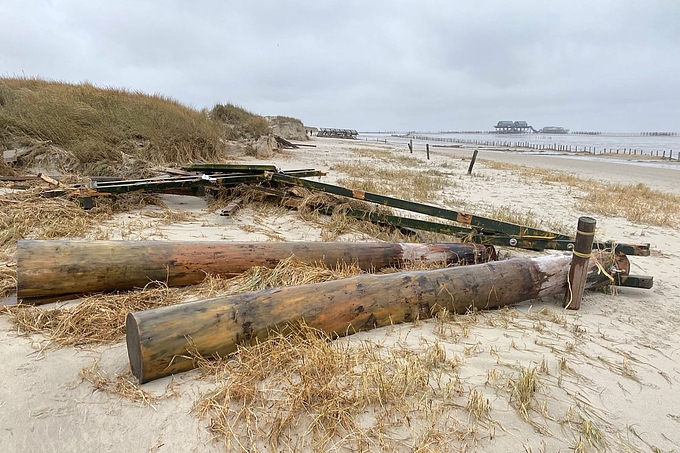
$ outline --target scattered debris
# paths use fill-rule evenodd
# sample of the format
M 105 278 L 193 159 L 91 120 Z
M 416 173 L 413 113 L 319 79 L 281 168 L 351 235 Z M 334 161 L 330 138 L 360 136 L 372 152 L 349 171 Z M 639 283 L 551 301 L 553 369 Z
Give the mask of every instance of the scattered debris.
M 223 216 L 229 217 L 233 214 L 241 207 L 241 203 L 243 202 L 243 198 L 236 198 L 221 210 L 220 215 Z
M 317 136 L 320 137 L 338 138 L 345 139 L 355 139 L 358 137 L 358 133 L 356 130 L 342 129 L 324 128 L 320 128 L 318 131 Z

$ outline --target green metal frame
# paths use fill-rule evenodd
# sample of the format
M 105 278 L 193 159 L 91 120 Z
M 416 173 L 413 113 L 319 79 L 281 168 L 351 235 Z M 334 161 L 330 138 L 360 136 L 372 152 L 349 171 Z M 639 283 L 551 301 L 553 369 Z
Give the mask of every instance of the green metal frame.
M 180 167 L 181 169 L 189 171 L 195 171 L 205 173 L 228 173 L 232 172 L 241 173 L 254 173 L 273 172 L 277 172 L 280 170 L 274 165 L 241 164 L 222 164 L 208 163 L 206 164 L 202 163 L 200 164 L 191 164 Z
M 129 181 L 105 182 L 92 183 L 90 187 L 98 192 L 117 194 L 141 191 L 156 191 L 186 189 L 196 189 L 209 186 L 231 186 L 246 183 L 253 183 L 265 181 L 268 178 L 263 174 L 243 174 L 241 175 L 236 175 L 212 177 L 206 179 L 199 177 L 186 177 Z
M 398 216 L 353 209 L 345 211 L 348 216 L 373 222 L 457 236 L 464 240 L 481 244 L 537 250 L 551 249 L 568 251 L 573 249 L 574 238 L 566 235 L 522 226 L 487 218 L 465 214 L 442 208 L 361 191 L 353 190 L 329 184 L 306 180 L 279 173 L 272 175 L 272 181 L 286 185 L 294 185 L 356 199 L 454 221 L 471 226 L 466 227 Z M 593 242 L 593 249 L 613 249 L 618 253 L 629 255 L 650 256 L 650 244 L 622 244 L 609 242 Z M 322 207 L 328 211 L 328 206 Z
M 556 239 L 571 239 L 569 236 L 478 216 L 462 213 L 444 208 L 419 203 L 357 190 L 353 190 L 329 184 L 301 179 L 281 173 L 272 175 L 272 181 L 292 185 L 296 185 L 333 194 L 361 200 L 399 209 L 425 214 L 430 216 L 454 221 L 482 229 L 488 232 L 504 233 L 509 235 L 546 237 Z
M 92 181 L 89 187 L 99 192 L 116 194 L 140 191 L 159 191 L 185 189 L 194 190 L 204 187 L 217 186 L 232 186 L 244 183 L 258 183 L 270 179 L 269 169 L 276 169 L 275 166 L 264 165 L 240 166 L 238 167 L 249 167 L 252 173 L 222 173 L 206 175 L 186 176 L 115 181 Z M 280 173 L 294 177 L 305 177 L 322 176 L 326 173 L 312 169 L 300 169 Z M 204 164 L 211 165 L 222 172 L 226 170 L 223 165 Z

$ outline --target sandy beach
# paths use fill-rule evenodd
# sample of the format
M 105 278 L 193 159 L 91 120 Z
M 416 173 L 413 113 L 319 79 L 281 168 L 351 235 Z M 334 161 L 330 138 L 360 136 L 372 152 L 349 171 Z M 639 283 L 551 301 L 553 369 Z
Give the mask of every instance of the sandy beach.
M 607 184 L 642 185 L 667 193 L 680 194 L 680 167 L 664 168 L 620 162 L 607 158 L 585 159 L 481 149 L 472 175 L 466 175 L 473 147 L 433 148 L 430 161 L 418 147 L 412 155 L 405 146 L 356 141 L 316 138 L 313 147 L 287 150 L 265 161 L 246 156 L 239 162 L 272 163 L 283 169 L 314 168 L 329 172 L 321 181 L 346 183 L 349 177 L 341 171 L 348 165 L 438 173 L 443 186 L 428 203 L 486 216 L 503 209 L 527 216 L 548 229 L 558 226 L 574 231 L 580 215 L 596 217 L 598 239 L 651 244 L 651 257 L 631 257 L 631 273 L 654 276 L 654 287 L 650 290 L 632 288 L 587 292 L 579 311 L 563 310 L 561 297 L 525 302 L 506 309 L 390 326 L 336 340 L 350 348 L 370 345 L 382 354 L 413 358 L 416 363 L 432 356 L 422 398 L 410 394 L 407 407 L 386 409 L 377 404 L 368 406 L 356 423 L 366 428 L 364 440 L 334 439 L 324 447 L 328 451 L 616 452 L 680 452 L 680 329 L 680 285 L 676 276 L 680 263 L 680 225 L 658 226 L 591 212 L 581 203 L 586 189 L 513 167 L 499 167 L 493 162 L 564 173 Z M 54 347 L 43 334 L 23 335 L 4 313 L 0 317 L 0 443 L 3 451 L 77 452 L 88 451 L 129 452 L 312 451 L 303 426 L 287 434 L 288 441 L 277 444 L 266 438 L 254 439 L 248 447 L 224 440 L 210 428 L 211 418 L 200 417 L 194 407 L 202 394 L 211 391 L 216 383 L 194 371 L 144 384 L 141 389 L 159 397 L 150 405 L 98 390 L 79 373 L 95 364 L 110 377 L 127 370 L 128 360 L 124 341 L 111 346 Z M 229 218 L 210 211 L 202 198 L 175 195 L 160 195 L 168 210 L 187 211 L 191 216 L 179 222 L 164 223 L 144 214 L 154 206 L 119 215 L 102 226 L 108 239 L 199 240 L 235 241 L 250 240 L 320 241 L 325 237 L 321 227 L 279 207 L 268 212 L 247 206 Z M 518 387 L 526 376 L 531 377 L 531 400 L 522 402 Z M 344 232 L 338 240 L 373 240 L 365 231 Z M 538 256 L 546 253 L 501 249 L 504 256 Z

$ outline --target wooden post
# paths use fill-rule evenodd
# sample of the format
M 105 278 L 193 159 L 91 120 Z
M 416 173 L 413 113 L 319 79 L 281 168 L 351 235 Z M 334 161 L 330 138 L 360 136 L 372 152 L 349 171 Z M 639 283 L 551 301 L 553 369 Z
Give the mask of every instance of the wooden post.
M 288 325 L 302 319 L 311 327 L 339 336 L 383 326 L 426 318 L 443 308 L 456 313 L 463 313 L 472 309 L 485 309 L 563 293 L 566 287 L 571 257 L 567 255 L 552 255 L 536 258 L 521 258 L 476 265 L 453 267 L 429 271 L 409 271 L 383 275 L 367 274 L 329 282 L 299 286 L 275 288 L 262 291 L 181 304 L 149 310 L 129 313 L 126 320 L 126 342 L 132 372 L 142 383 L 194 368 L 195 363 L 186 351 L 192 350 L 207 358 L 213 355 L 225 356 L 235 351 L 237 346 L 264 340 L 272 330 L 286 331 Z M 601 265 L 610 272 L 614 262 L 612 254 L 597 254 L 591 260 L 587 283 L 592 288 L 609 284 L 609 279 L 597 270 L 595 262 L 600 256 L 605 261 Z M 623 255 L 617 258 L 629 264 Z
M 429 144 L 426 144 L 426 146 L 427 160 L 431 159 L 430 158 L 430 153 Z
M 467 174 L 470 175 L 471 175 L 478 153 L 478 150 L 475 149 L 469 166 Z
M 228 276 L 235 276 L 255 266 L 274 267 L 282 260 L 294 255 L 304 263 L 322 262 L 329 266 L 335 266 L 339 263 L 355 264 L 367 270 L 393 266 L 405 261 L 456 262 L 476 263 L 486 261 L 494 255 L 492 250 L 487 251 L 483 245 L 453 243 L 431 244 L 405 244 L 381 242 L 294 242 L 162 241 L 55 241 L 19 240 L 17 246 L 17 293 L 25 302 L 38 304 L 54 301 L 37 299 L 45 297 L 143 287 L 151 281 L 161 281 L 170 286 L 183 286 L 201 282 L 207 273 Z
M 572 260 L 568 276 L 568 283 L 563 306 L 568 309 L 575 310 L 579 309 L 585 286 L 588 269 L 588 265 L 592 252 L 592 246 L 596 224 L 596 220 L 590 217 L 583 216 L 579 218 L 576 237 L 573 251 Z
M 408 144 L 408 148 L 409 146 L 410 153 L 413 153 L 413 147 L 412 140 L 411 138 Z

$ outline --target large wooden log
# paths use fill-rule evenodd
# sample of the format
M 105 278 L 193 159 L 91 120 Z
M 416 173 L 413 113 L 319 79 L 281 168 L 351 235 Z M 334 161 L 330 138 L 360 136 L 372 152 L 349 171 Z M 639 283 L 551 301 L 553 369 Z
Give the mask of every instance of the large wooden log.
M 363 269 L 376 269 L 400 264 L 406 261 L 421 261 L 455 263 L 477 263 L 495 259 L 495 250 L 484 246 L 458 243 L 426 244 L 370 242 L 226 242 L 114 241 L 52 241 L 18 240 L 17 259 L 17 296 L 27 302 L 33 298 L 143 287 L 151 281 L 163 281 L 169 286 L 180 286 L 198 283 L 204 279 L 206 274 L 237 275 L 254 266 L 274 267 L 282 260 L 294 255 L 304 262 L 323 262 L 331 267 L 341 263 L 355 263 Z M 35 299 L 33 303 L 40 303 L 42 299 Z
M 485 309 L 565 292 L 571 255 L 554 255 L 540 258 L 516 259 L 428 271 L 409 271 L 384 275 L 363 275 L 341 280 L 311 285 L 271 289 L 259 292 L 194 302 L 128 314 L 126 321 L 126 341 L 132 371 L 141 383 L 190 369 L 195 365 L 187 356 L 187 349 L 195 348 L 203 356 L 217 354 L 224 356 L 234 351 L 239 343 L 264 339 L 271 330 L 284 328 L 289 323 L 303 318 L 308 325 L 336 335 L 427 317 L 442 307 L 458 313 L 474 308 Z M 606 285 L 611 281 L 597 269 L 593 257 L 586 286 L 590 288 Z M 629 263 L 624 255 L 617 256 L 617 264 L 610 255 L 602 264 L 608 271 L 614 266 L 627 272 Z

